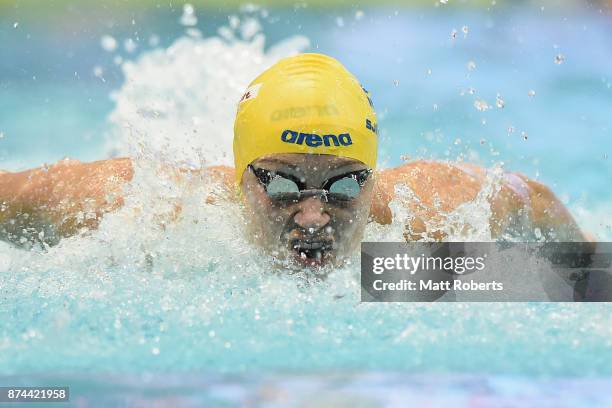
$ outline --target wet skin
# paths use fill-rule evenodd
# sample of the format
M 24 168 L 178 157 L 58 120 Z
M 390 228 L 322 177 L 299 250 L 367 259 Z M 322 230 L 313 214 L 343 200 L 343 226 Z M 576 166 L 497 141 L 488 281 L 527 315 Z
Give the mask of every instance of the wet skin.
M 272 202 L 251 172 L 245 172 L 241 188 L 247 223 L 253 242 L 280 259 L 292 259 L 297 262 L 295 245 L 306 247 L 314 241 L 330 241 L 334 250 L 324 252 L 324 262 L 338 263 L 359 245 L 366 222 L 371 221 L 388 225 L 394 220 L 389 204 L 395 198 L 412 214 L 407 221 L 405 236 L 407 240 L 443 240 L 446 236 L 447 215 L 462 205 L 474 200 L 486 182 L 488 170 L 472 165 L 462 165 L 420 160 L 374 173 L 366 182 L 359 197 L 345 207 L 334 206 L 313 196 L 283 208 Z M 42 240 L 53 245 L 58 239 L 96 228 L 105 214 L 123 206 L 123 187 L 132 180 L 134 173 L 131 158 L 121 158 L 88 163 L 62 161 L 52 166 L 16 173 L 0 172 L 0 238 L 17 244 Z M 586 241 L 591 240 L 580 229 L 567 210 L 547 187 L 520 174 L 506 172 L 497 191 L 489 197 L 491 214 L 489 222 L 492 236 L 496 238 L 508 232 L 528 236 L 537 228 L 546 240 L 565 241 Z M 319 188 L 327 178 L 342 172 L 365 168 L 363 164 L 346 159 L 322 155 L 280 155 L 274 158 L 262 158 L 254 163 L 274 169 L 291 164 L 298 167 L 309 188 Z M 207 203 L 217 200 L 235 200 L 234 169 L 224 166 L 214 166 L 196 172 L 203 178 L 218 183 L 224 194 L 202 198 Z M 194 171 L 169 170 L 178 184 L 188 187 Z M 395 185 L 405 185 L 414 193 L 410 199 L 396 196 Z M 176 211 L 169 219 L 180 216 L 181 203 L 176 203 Z M 40 231 L 48 227 L 55 232 L 41 237 Z M 83 212 L 91 214 L 84 219 Z
M 317 266 L 326 263 L 338 264 L 352 252 L 358 248 L 368 218 L 374 183 L 373 176 L 368 177 L 361 187 L 360 193 L 352 200 L 344 202 L 327 199 L 319 195 L 288 202 L 279 202 L 270 198 L 262 184 L 251 170 L 247 169 L 243 174 L 241 187 L 244 199 L 249 236 L 257 243 L 281 261 L 292 261 L 301 265 Z M 258 159 L 252 164 L 256 167 L 293 176 L 304 181 L 307 189 L 319 189 L 330 178 L 368 168 L 362 163 L 355 160 L 325 155 L 279 154 Z

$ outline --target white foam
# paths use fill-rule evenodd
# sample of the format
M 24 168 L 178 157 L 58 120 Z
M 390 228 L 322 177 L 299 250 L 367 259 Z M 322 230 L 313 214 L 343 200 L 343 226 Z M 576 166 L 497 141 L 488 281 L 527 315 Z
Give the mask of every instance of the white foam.
M 242 30 L 247 39 L 226 41 L 218 37 L 203 38 L 181 37 L 167 48 L 158 48 L 144 54 L 135 61 L 125 62 L 122 67 L 125 75 L 125 84 L 115 94 L 116 106 L 109 118 L 116 130 L 111 145 L 114 154 L 141 155 L 146 151 L 146 155 L 157 156 L 168 163 L 209 164 L 233 164 L 232 142 L 234 118 L 238 101 L 251 80 L 282 57 L 300 53 L 308 44 L 308 40 L 301 36 L 291 37 L 265 51 L 265 36 L 257 34 L 258 25 L 248 18 L 244 26 L 238 26 L 235 30 Z

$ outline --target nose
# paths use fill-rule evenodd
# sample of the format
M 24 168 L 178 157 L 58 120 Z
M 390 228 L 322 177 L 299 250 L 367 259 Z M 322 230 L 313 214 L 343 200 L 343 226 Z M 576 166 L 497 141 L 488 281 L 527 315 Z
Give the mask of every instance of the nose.
M 298 225 L 307 230 L 311 229 L 318 230 L 328 224 L 330 220 L 330 216 L 324 210 L 323 204 L 319 198 L 315 197 L 310 197 L 304 200 L 303 200 L 298 203 L 299 209 L 295 215 L 294 220 Z

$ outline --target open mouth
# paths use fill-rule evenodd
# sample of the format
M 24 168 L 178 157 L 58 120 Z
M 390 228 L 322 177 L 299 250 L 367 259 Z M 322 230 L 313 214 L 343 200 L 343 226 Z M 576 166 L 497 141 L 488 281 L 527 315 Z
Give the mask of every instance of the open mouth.
M 296 260 L 301 263 L 307 265 L 321 265 L 329 256 L 330 252 L 333 248 L 333 243 L 329 240 L 311 240 L 293 239 L 290 244 L 292 250 L 294 251 Z

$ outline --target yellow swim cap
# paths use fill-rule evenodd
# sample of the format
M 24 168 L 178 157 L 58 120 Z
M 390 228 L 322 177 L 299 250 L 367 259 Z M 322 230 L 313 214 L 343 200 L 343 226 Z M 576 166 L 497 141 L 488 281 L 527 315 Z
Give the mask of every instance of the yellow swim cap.
M 234 153 L 236 181 L 240 184 L 243 173 L 248 165 L 257 158 L 274 153 L 306 153 L 335 155 L 359 160 L 371 168 L 375 168 L 377 157 L 377 124 L 375 112 L 367 92 L 347 69 L 335 59 L 321 54 L 302 54 L 281 60 L 252 81 L 239 103 L 234 129 L 233 149 Z

